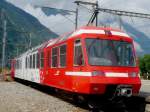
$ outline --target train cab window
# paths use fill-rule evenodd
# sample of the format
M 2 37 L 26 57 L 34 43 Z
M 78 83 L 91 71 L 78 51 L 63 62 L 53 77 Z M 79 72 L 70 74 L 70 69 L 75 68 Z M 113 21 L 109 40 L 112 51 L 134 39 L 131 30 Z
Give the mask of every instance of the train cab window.
M 41 52 L 40 55 L 40 68 L 43 68 L 44 66 L 44 52 Z
M 59 56 L 60 64 L 59 62 L 60 66 L 61 67 L 65 67 L 66 65 L 66 45 L 62 45 L 61 47 L 60 45 L 59 51 L 60 55 Z
M 77 66 L 85 64 L 84 63 L 83 53 L 81 44 L 81 40 L 76 40 L 74 44 L 74 65 Z
M 57 62 L 58 56 L 58 48 L 52 48 L 52 67 L 57 67 L 58 65 L 58 60 Z
M 39 54 L 37 52 L 36 57 L 36 68 L 39 68 Z
M 33 67 L 35 70 L 35 54 L 33 54 Z

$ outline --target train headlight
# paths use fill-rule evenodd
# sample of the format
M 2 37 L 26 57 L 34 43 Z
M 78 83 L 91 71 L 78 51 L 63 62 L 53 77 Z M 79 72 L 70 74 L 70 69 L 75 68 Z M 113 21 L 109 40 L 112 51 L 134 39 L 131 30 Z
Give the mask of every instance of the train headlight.
M 129 76 L 132 77 L 136 77 L 137 75 L 137 73 L 136 72 L 133 72 L 129 73 Z
M 105 73 L 102 71 L 93 71 L 92 74 L 92 76 L 105 76 Z

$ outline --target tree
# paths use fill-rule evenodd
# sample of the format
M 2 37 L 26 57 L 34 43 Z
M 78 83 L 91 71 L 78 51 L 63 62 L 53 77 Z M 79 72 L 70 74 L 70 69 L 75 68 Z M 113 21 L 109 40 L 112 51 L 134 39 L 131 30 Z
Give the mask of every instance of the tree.
M 139 60 L 139 64 L 141 75 L 142 77 L 146 72 L 145 62 L 143 57 L 140 57 Z
M 149 54 L 145 55 L 144 56 L 139 58 L 139 64 L 141 75 L 142 76 L 146 76 L 147 78 L 147 75 L 150 79 L 150 54 L 148 55 Z
M 145 55 L 144 58 L 145 65 L 146 71 L 150 76 L 150 55 Z

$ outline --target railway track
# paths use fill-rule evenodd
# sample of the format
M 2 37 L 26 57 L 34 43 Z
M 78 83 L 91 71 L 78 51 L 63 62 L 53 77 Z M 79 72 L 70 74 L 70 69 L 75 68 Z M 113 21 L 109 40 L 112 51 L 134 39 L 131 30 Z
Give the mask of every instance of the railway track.
M 62 112 L 101 112 L 148 112 L 150 111 L 145 111 L 150 109 L 149 104 L 145 104 L 150 102 L 145 102 L 145 99 L 142 97 L 132 97 L 131 99 L 125 100 L 123 101 L 125 102 L 119 102 L 119 99 L 117 103 L 109 101 L 105 102 L 106 103 L 101 104 L 101 99 L 96 99 L 92 102 L 89 103 L 93 106 L 90 109 L 88 105 L 87 106 L 88 102 L 86 102 L 81 105 L 74 102 L 72 95 L 69 94 L 65 92 L 57 90 L 57 91 L 48 87 L 35 84 L 32 84 L 28 82 L 17 81 L 11 82 L 6 82 L 2 81 L 1 83 L 0 81 L 0 111 L 3 112 L 26 112 L 30 111 L 35 112 Z
M 117 99 L 114 101 L 109 100 L 105 101 L 102 101 L 101 98 L 91 98 L 94 100 L 85 100 L 87 101 L 81 104 L 75 102 L 73 97 L 72 94 L 69 94 L 63 91 L 56 89 L 58 90 L 53 89 L 49 87 L 39 85 L 24 81 L 23 83 L 21 80 L 21 83 L 27 86 L 29 86 L 37 90 L 47 94 L 51 96 L 53 96 L 68 103 L 69 103 L 75 107 L 80 107 L 78 108 L 84 109 L 78 112 L 85 112 L 83 111 L 92 112 L 145 112 L 146 103 L 144 97 L 133 97 L 128 99 L 122 100 Z M 20 80 L 17 80 L 17 82 L 20 82 Z

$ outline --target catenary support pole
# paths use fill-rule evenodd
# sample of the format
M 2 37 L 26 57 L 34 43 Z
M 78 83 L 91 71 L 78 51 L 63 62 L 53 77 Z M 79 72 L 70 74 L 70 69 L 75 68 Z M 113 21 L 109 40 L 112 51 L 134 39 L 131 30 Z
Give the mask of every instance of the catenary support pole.
M 78 8 L 79 4 L 78 2 L 76 8 L 76 12 L 75 25 L 75 31 L 78 27 Z

